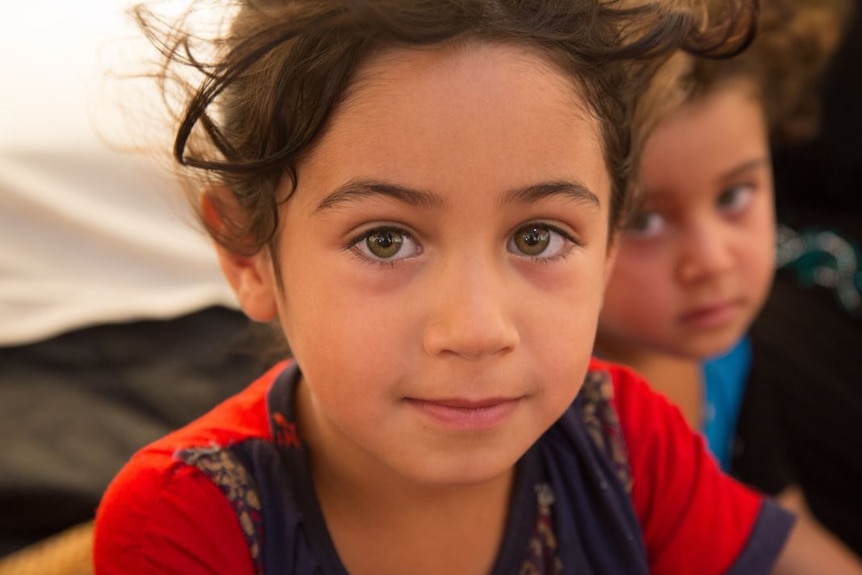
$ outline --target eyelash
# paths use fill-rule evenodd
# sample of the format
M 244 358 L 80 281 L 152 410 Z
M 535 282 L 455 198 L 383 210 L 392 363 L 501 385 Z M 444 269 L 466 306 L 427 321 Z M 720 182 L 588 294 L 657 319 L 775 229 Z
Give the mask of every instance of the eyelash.
M 354 257 L 363 263 L 374 266 L 385 267 L 391 268 L 400 262 L 411 257 L 390 259 L 384 258 L 374 258 L 361 253 L 358 247 L 361 243 L 370 237 L 388 232 L 397 234 L 406 240 L 415 241 L 414 235 L 401 227 L 390 225 L 382 225 L 364 231 L 352 238 L 344 248 L 345 251 L 350 251 Z
M 548 264 L 563 260 L 571 254 L 574 248 L 582 246 L 581 242 L 574 238 L 573 235 L 555 225 L 541 221 L 537 221 L 519 225 L 510 235 L 511 239 L 520 230 L 534 226 L 544 228 L 558 235 L 571 244 L 564 247 L 558 254 L 549 257 L 521 255 L 523 257 L 532 263 L 543 264 Z
M 402 228 L 395 226 L 387 226 L 383 225 L 366 230 L 351 239 L 347 244 L 344 249 L 350 252 L 363 263 L 374 266 L 391 268 L 401 262 L 412 258 L 413 256 L 394 258 L 373 257 L 361 252 L 358 246 L 372 236 L 383 234 L 387 232 L 397 234 L 405 241 L 416 242 L 414 235 Z M 551 256 L 530 256 L 521 252 L 514 254 L 532 263 L 547 264 L 563 260 L 569 256 L 574 248 L 583 245 L 572 234 L 555 225 L 545 222 L 537 221 L 519 225 L 510 233 L 506 245 L 508 250 L 509 244 L 521 230 L 532 227 L 542 228 L 560 237 L 569 244 L 562 247 L 559 252 Z M 420 245 L 417 255 L 422 251 Z
M 716 203 L 717 208 L 723 212 L 735 215 L 745 210 L 750 203 L 753 196 L 756 191 L 756 186 L 752 183 L 740 183 L 729 187 L 718 196 Z M 727 199 L 731 199 L 735 203 L 732 205 L 727 205 L 722 202 Z
M 663 228 L 655 229 L 646 229 L 644 224 L 658 221 L 658 225 L 665 226 L 665 217 L 657 211 L 653 210 L 645 210 L 633 216 L 625 232 L 627 237 L 642 241 L 646 241 L 656 237 L 662 232 Z

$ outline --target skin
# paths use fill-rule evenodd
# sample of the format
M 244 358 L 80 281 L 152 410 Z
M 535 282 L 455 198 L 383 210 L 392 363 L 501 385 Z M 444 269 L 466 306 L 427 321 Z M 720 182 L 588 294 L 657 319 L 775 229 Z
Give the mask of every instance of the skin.
M 773 210 L 773 192 L 765 114 L 752 86 L 736 81 L 684 106 L 661 124 L 648 141 L 643 155 L 644 209 L 633 231 L 621 235 L 617 264 L 609 285 L 600 321 L 597 348 L 605 357 L 632 365 L 677 406 L 694 429 L 701 429 L 703 403 L 701 361 L 724 352 L 745 334 L 766 299 L 774 272 L 775 221 Z M 862 562 L 812 516 L 799 486 L 791 485 L 776 497 L 777 502 L 797 515 L 797 521 L 774 572 L 789 574 L 862 574 Z
M 614 356 L 628 357 L 657 352 L 698 360 L 727 351 L 746 331 L 767 298 L 774 270 L 775 221 L 768 137 L 762 109 L 751 91 L 735 84 L 687 104 L 662 123 L 648 141 L 643 156 L 645 203 L 634 229 L 622 235 L 616 270 L 609 284 L 600 324 L 600 349 L 606 349 Z
M 390 49 L 365 62 L 344 104 L 335 113 L 326 132 L 298 166 L 299 185 L 282 209 L 277 262 L 265 250 L 248 259 L 220 249 L 223 268 L 247 314 L 258 321 L 279 320 L 303 374 L 298 393 L 300 433 L 310 450 L 314 482 L 335 545 L 350 573 L 478 573 L 490 571 L 503 533 L 515 462 L 568 407 L 580 388 L 593 347 L 598 316 L 614 256 L 609 225 L 610 181 L 596 124 L 571 80 L 540 54 L 523 46 L 471 43 L 420 49 Z M 276 267 L 285 281 L 276 283 Z

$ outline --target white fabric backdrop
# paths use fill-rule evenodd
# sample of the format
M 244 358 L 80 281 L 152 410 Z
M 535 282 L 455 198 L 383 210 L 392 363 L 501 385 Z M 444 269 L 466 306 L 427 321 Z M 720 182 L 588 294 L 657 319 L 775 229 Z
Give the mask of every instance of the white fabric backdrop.
M 116 150 L 116 143 L 128 143 L 129 118 L 145 126 L 159 102 L 137 81 L 113 81 L 108 70 L 131 70 L 143 53 L 143 42 L 128 42 L 138 32 L 124 12 L 123 0 L 30 0 L 0 6 L 0 123 L 0 346 L 23 344 L 96 323 L 149 318 L 170 318 L 215 304 L 236 307 L 235 299 L 219 271 L 209 240 L 197 227 L 171 175 L 151 159 Z

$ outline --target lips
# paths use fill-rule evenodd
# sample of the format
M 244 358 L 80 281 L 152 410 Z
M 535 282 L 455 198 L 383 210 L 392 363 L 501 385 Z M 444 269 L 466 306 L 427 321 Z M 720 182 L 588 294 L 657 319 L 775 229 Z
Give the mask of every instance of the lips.
M 693 309 L 683 314 L 680 318 L 680 323 L 687 326 L 696 328 L 705 329 L 722 327 L 734 320 L 741 306 L 737 301 L 728 300 L 723 302 L 701 306 Z
M 459 431 L 483 431 L 492 429 L 501 425 L 509 418 L 524 398 L 495 398 L 478 399 L 456 398 L 450 398 L 430 400 L 418 399 L 406 399 L 407 403 L 435 425 Z

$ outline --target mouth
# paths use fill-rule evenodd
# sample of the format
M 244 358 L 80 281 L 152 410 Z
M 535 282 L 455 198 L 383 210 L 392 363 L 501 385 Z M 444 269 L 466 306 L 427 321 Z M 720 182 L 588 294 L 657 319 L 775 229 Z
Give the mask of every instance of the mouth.
M 478 399 L 456 398 L 435 399 L 431 400 L 410 398 L 406 399 L 407 403 L 436 425 L 458 431 L 486 431 L 502 425 L 512 414 L 524 399 L 523 397 L 511 398 L 495 398 Z
M 741 306 L 740 301 L 730 300 L 722 302 L 698 307 L 684 313 L 680 318 L 680 323 L 688 327 L 699 329 L 709 329 L 722 327 L 732 322 L 736 317 Z

